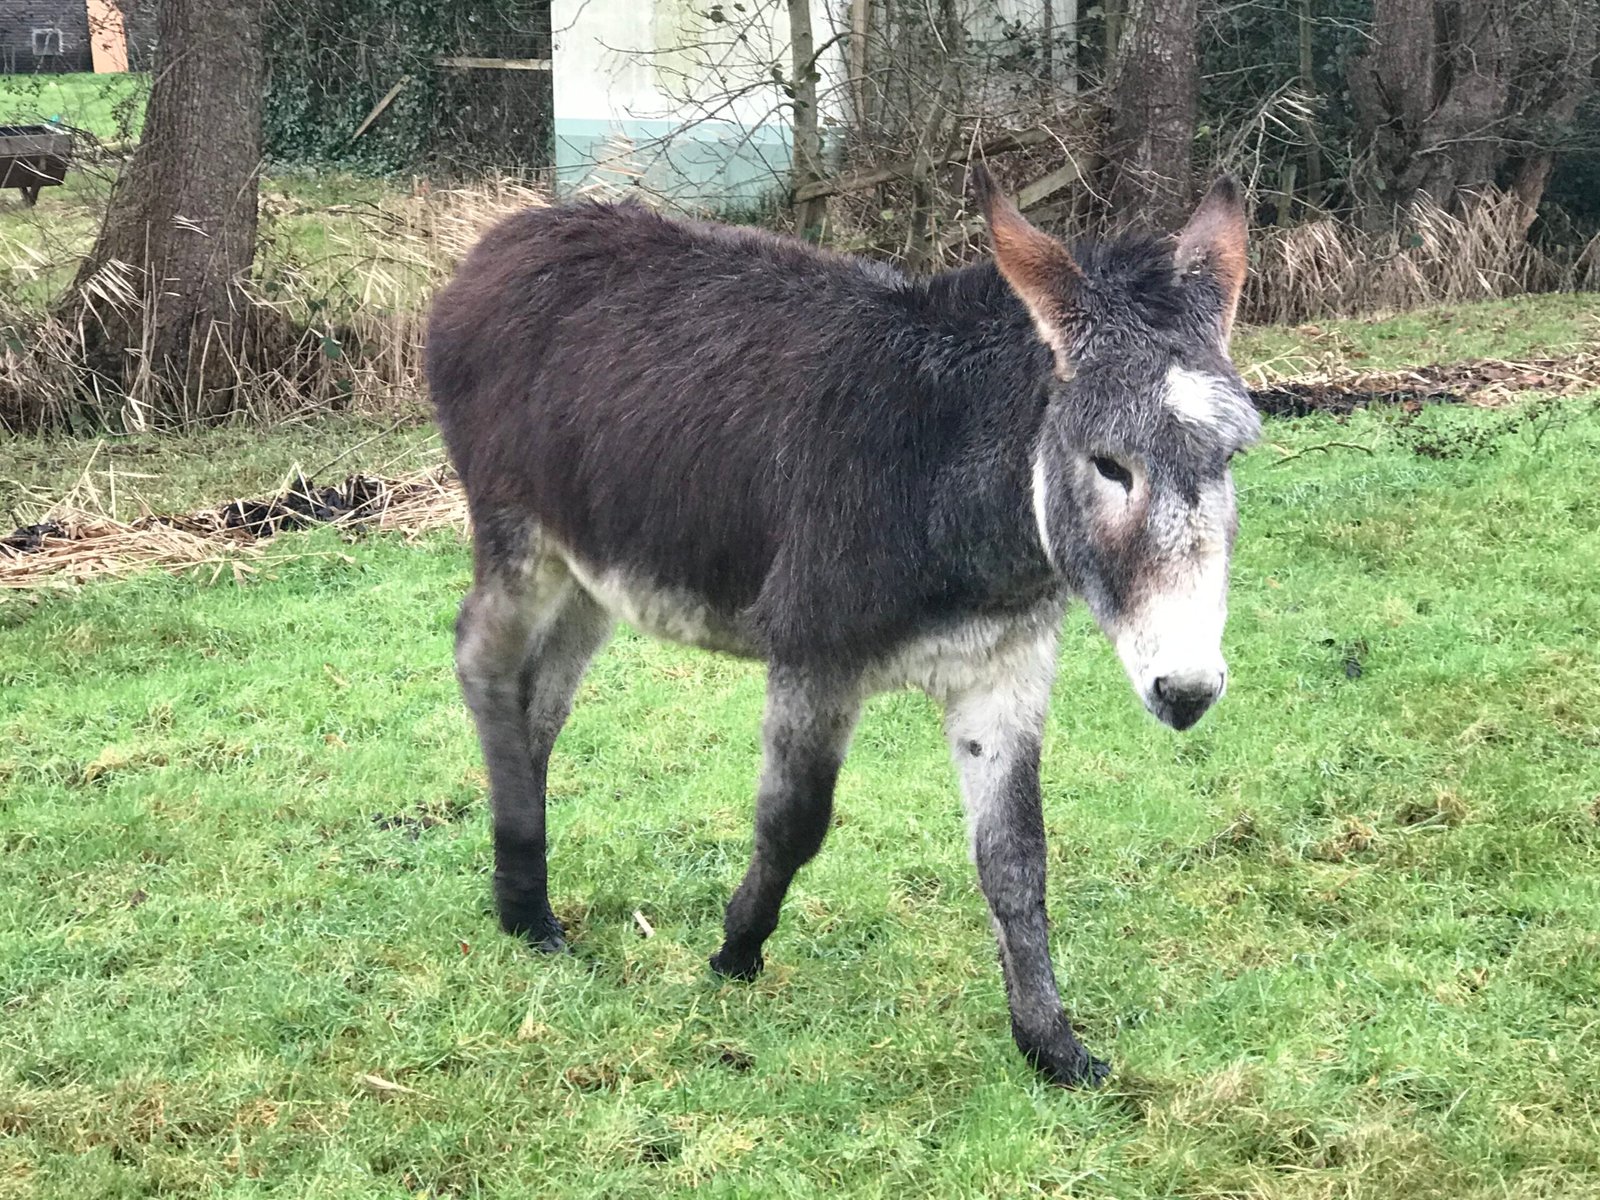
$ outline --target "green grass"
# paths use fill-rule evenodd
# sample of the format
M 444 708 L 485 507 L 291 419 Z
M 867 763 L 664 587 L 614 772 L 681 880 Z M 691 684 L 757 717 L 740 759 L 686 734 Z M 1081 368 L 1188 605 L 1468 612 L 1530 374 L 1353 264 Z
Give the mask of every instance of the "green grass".
M 148 93 L 149 77 L 142 74 L 82 74 L 0 75 L 0 125 L 55 122 L 88 132 L 103 141 L 123 141 L 138 137 L 142 124 L 144 100 Z
M 1523 415 L 1460 409 L 1274 424 L 1239 470 L 1242 517 L 1228 645 L 1234 686 L 1197 731 L 1179 737 L 1140 714 L 1110 650 L 1079 613 L 1068 620 L 1044 763 L 1055 956 L 1086 1042 L 1117 1065 L 1110 1088 L 1088 1096 L 1043 1087 L 1012 1050 L 995 956 L 932 706 L 908 693 L 873 702 L 843 774 L 831 843 L 799 879 L 757 985 L 717 983 L 703 965 L 747 852 L 762 680 L 758 668 L 621 634 L 596 662 L 551 770 L 555 897 L 576 953 L 537 960 L 497 933 L 489 913 L 482 771 L 450 670 L 450 626 L 470 565 L 457 539 L 292 535 L 273 543 L 274 566 L 245 586 L 155 575 L 0 605 L 0 1196 L 793 1196 L 1356 1197 L 1600 1196 L 1600 578 L 1600 410 L 1591 399 Z
M 358 471 L 393 474 L 438 463 L 441 454 L 436 433 L 413 422 L 343 415 L 261 429 L 237 423 L 176 438 L 156 433 L 91 441 L 56 437 L 0 437 L 0 525 L 29 523 L 85 476 L 106 506 L 114 490 L 128 506 L 117 515 L 137 515 L 141 501 L 155 512 L 182 512 L 236 497 L 271 493 L 295 467 L 311 472 L 337 458 L 332 475 Z M 1335 367 L 1352 370 L 1388 368 L 1406 363 L 1552 354 L 1600 341 L 1600 294 L 1546 295 L 1431 309 L 1389 318 L 1326 321 L 1306 332 L 1273 328 L 1242 328 L 1234 339 L 1234 358 L 1248 377 L 1259 366 L 1281 371 Z M 361 204 L 364 181 L 324 177 L 270 184 L 268 189 L 290 202 L 301 184 L 309 190 L 302 204 Z M 1295 354 L 1292 346 L 1321 346 Z
M 258 270 L 271 294 L 271 279 L 306 274 L 331 303 L 369 301 L 368 288 L 351 282 L 358 266 L 364 281 L 374 260 L 384 253 L 370 226 L 373 206 L 395 194 L 393 183 L 337 171 L 308 172 L 280 169 L 263 181 L 263 235 Z M 62 186 L 42 190 L 36 208 L 26 208 L 14 192 L 0 192 L 0 283 L 36 308 L 44 308 L 71 280 L 78 258 L 89 250 L 102 216 L 115 168 L 110 163 L 75 166 Z M 147 75 L 0 75 L 0 124 L 39 123 L 55 120 L 108 142 L 132 145 L 140 133 L 149 81 Z
M 1519 296 L 1505 300 L 1427 308 L 1396 316 L 1324 320 L 1296 327 L 1246 328 L 1235 336 L 1235 356 L 1243 370 L 1257 365 L 1281 373 L 1301 373 L 1335 368 L 1349 370 L 1388 370 L 1409 366 L 1487 358 L 1522 359 L 1548 356 L 1600 344 L 1600 296 L 1590 293 Z

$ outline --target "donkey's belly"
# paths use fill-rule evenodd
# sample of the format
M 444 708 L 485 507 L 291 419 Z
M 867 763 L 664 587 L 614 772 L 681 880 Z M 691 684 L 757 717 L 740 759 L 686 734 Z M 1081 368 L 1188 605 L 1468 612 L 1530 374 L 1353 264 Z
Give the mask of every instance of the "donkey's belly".
M 1064 595 L 1049 595 L 1023 611 L 1004 615 L 974 615 L 953 620 L 914 635 L 874 662 L 863 676 L 868 693 L 896 690 L 908 686 L 921 689 L 941 702 L 978 689 L 988 689 L 1016 680 L 1024 671 L 1050 678 L 1065 601 Z
M 622 568 L 597 568 L 574 557 L 566 557 L 567 567 L 576 580 L 611 616 L 629 623 L 641 632 L 663 640 L 744 657 L 760 657 L 753 638 L 734 621 L 684 589 L 667 585 Z

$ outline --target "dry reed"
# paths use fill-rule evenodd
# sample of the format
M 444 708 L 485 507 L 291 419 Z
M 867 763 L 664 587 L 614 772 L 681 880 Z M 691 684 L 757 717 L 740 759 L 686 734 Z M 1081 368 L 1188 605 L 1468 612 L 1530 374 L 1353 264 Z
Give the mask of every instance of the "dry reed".
M 1527 214 L 1523 203 L 1511 193 L 1492 190 L 1479 194 L 1463 215 L 1454 214 L 1423 197 L 1388 230 L 1372 235 L 1329 217 L 1286 228 L 1269 228 L 1252 232 L 1256 255 L 1243 304 L 1243 316 L 1256 324 L 1295 323 L 1316 317 L 1369 315 L 1380 312 L 1399 312 L 1426 305 L 1499 298 L 1522 293 L 1591 286 L 1600 281 L 1600 251 L 1594 242 L 1573 264 L 1564 266 L 1526 240 Z

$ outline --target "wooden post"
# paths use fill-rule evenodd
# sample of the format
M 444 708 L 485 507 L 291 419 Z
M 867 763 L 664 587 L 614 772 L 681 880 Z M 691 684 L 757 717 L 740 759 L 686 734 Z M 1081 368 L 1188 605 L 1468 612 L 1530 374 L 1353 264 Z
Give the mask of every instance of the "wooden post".
M 125 73 L 128 69 L 127 45 L 124 18 L 121 8 L 112 0 L 85 0 L 94 73 Z

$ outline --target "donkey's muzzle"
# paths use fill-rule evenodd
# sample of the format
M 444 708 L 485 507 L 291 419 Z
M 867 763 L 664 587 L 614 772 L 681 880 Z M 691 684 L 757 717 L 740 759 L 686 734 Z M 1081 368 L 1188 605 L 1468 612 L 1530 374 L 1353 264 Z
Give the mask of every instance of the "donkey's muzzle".
M 1187 730 L 1197 722 L 1222 693 L 1225 683 L 1225 674 L 1211 671 L 1197 671 L 1164 675 L 1154 679 L 1150 708 L 1162 722 L 1179 731 Z

